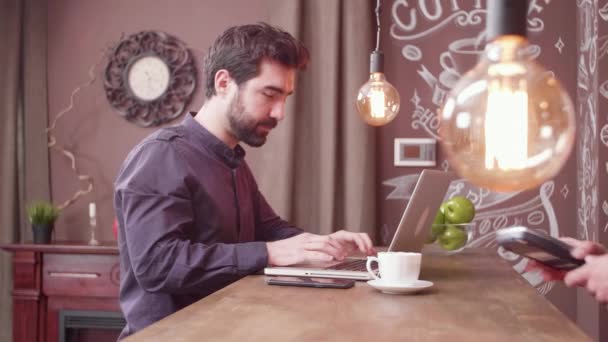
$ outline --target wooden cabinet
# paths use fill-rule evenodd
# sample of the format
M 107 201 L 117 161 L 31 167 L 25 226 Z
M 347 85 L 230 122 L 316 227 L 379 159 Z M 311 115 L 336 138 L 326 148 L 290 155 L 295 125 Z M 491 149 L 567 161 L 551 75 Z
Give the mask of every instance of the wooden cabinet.
M 75 243 L 57 243 L 48 245 L 22 244 L 0 245 L 0 248 L 13 253 L 13 342 L 57 342 L 60 335 L 67 336 L 60 331 L 60 318 L 62 311 L 95 312 L 120 312 L 118 301 L 119 279 L 119 267 L 118 250 L 116 245 L 91 246 Z M 118 336 L 119 331 L 105 332 L 106 335 Z

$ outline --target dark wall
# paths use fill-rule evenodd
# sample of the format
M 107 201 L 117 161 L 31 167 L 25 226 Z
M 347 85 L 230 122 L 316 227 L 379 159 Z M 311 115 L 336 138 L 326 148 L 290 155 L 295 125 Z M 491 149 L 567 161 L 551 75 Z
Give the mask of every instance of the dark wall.
M 437 111 L 445 92 L 449 91 L 459 76 L 474 65 L 483 48 L 483 40 L 476 46 L 476 40 L 485 28 L 485 1 L 433 1 L 423 0 L 405 1 L 384 1 L 382 21 L 382 47 L 386 55 L 386 75 L 401 94 L 401 108 L 398 117 L 390 124 L 380 129 L 378 149 L 380 182 L 378 196 L 381 223 L 385 242 L 389 241 L 395 230 L 420 168 L 393 166 L 393 142 L 395 138 L 437 138 Z M 555 284 L 543 282 L 537 274 L 524 271 L 526 261 L 497 249 L 493 236 L 497 229 L 518 224 L 545 231 L 555 236 L 576 235 L 577 195 L 577 182 L 576 153 L 572 153 L 568 162 L 558 176 L 535 189 L 519 193 L 508 194 L 492 193 L 475 187 L 463 181 L 454 184 L 449 193 L 467 196 L 475 202 L 478 209 L 473 245 L 496 249 L 532 285 L 544 294 L 572 319 L 576 318 L 576 297 L 574 291 Z M 557 75 L 576 104 L 577 48 L 576 2 L 572 1 L 532 1 L 528 17 L 529 40 L 538 56 L 536 60 Z M 443 152 L 438 151 L 437 168 L 450 169 Z
M 114 0 L 106 1 L 50 0 L 49 5 L 48 36 L 48 75 L 49 121 L 53 120 L 57 114 L 70 107 L 70 98 L 74 92 L 72 108 L 58 122 L 54 133 L 58 141 L 76 155 L 79 172 L 92 176 L 95 182 L 94 191 L 80 199 L 63 212 L 57 223 L 56 240 L 88 240 L 88 202 L 97 202 L 99 239 L 104 240 L 113 240 L 111 229 L 113 215 L 112 200 L 113 182 L 121 163 L 130 149 L 143 138 L 156 129 L 144 129 L 127 122 L 116 114 L 108 104 L 101 79 L 109 47 L 118 42 L 122 35 L 128 35 L 144 30 L 160 30 L 172 34 L 186 43 L 199 64 L 202 56 L 215 37 L 229 25 L 267 20 L 267 9 L 272 0 L 190 0 L 175 1 L 165 0 Z M 78 183 L 68 161 L 63 155 L 51 150 L 50 159 L 52 199 L 59 204 L 68 199 L 80 188 L 86 188 L 86 184 Z M 203 103 L 202 87 L 198 87 L 189 109 L 197 111 Z

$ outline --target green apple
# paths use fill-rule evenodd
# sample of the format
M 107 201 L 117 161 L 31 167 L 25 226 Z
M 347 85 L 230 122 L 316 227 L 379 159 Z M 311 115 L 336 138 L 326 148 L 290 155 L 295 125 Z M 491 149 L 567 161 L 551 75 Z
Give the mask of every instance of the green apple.
M 432 243 L 436 241 L 437 237 L 441 234 L 442 234 L 445 229 L 445 217 L 442 209 L 440 208 L 437 212 L 431 227 L 431 233 L 428 239 L 427 238 L 427 243 Z
M 443 211 L 445 218 L 445 223 L 459 224 L 468 223 L 472 221 L 475 215 L 475 209 L 474 205 L 470 200 L 463 196 L 455 196 L 442 204 L 441 208 Z
M 445 249 L 450 251 L 459 249 L 465 246 L 467 242 L 468 238 L 467 233 L 464 229 L 457 226 L 451 225 L 447 225 L 445 229 L 442 234 L 437 237 L 438 241 L 441 247 Z

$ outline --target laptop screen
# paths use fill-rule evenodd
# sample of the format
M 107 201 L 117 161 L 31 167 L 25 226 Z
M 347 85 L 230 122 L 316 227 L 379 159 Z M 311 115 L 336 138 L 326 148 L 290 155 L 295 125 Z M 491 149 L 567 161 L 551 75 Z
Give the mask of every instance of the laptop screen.
M 420 252 L 426 241 L 429 235 L 431 225 L 440 206 L 448 190 L 450 184 L 456 177 L 455 173 L 436 170 L 429 170 L 425 169 L 421 173 L 409 201 L 408 202 L 392 240 L 388 250 L 391 251 L 414 252 Z

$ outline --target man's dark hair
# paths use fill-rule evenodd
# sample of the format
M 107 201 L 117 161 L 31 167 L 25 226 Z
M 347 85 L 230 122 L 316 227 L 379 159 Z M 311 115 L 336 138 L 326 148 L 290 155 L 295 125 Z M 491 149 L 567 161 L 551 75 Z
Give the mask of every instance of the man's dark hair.
M 215 94 L 214 78 L 217 71 L 223 69 L 227 70 L 235 81 L 239 85 L 258 75 L 260 63 L 265 59 L 280 63 L 285 66 L 301 70 L 305 68 L 309 59 L 309 53 L 302 43 L 287 32 L 265 23 L 254 24 L 230 27 L 220 35 L 209 49 L 204 61 L 203 72 L 206 79 L 206 97 L 209 98 Z

